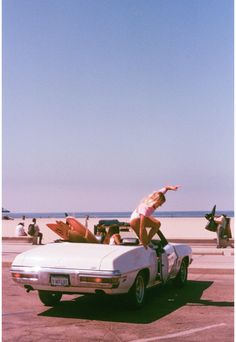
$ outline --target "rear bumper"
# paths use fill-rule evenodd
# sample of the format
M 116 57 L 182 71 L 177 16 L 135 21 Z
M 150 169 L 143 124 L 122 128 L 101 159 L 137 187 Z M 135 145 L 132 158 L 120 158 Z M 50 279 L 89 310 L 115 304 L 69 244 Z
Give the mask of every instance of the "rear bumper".
M 29 290 L 41 290 L 66 293 L 91 294 L 95 294 L 101 292 L 108 294 L 120 294 L 128 292 L 130 287 L 127 275 L 123 275 L 118 271 L 92 271 L 69 269 L 55 269 L 47 268 L 25 267 L 13 267 L 10 269 L 13 281 Z

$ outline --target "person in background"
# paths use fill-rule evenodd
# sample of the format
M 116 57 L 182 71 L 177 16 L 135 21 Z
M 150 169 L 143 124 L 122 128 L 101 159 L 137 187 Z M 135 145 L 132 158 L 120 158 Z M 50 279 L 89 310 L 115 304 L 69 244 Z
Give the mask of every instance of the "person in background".
M 33 218 L 32 221 L 34 226 L 35 232 L 34 231 L 34 236 L 36 239 L 36 243 L 37 245 L 37 240 L 39 237 L 39 243 L 41 246 L 42 242 L 43 234 L 41 233 L 39 227 L 36 223 L 36 218 Z M 33 243 L 34 245 L 34 242 Z
M 109 245 L 117 245 L 121 244 L 121 239 L 119 226 L 115 225 L 114 225 L 109 228 L 109 232 L 110 238 Z
M 27 236 L 27 234 L 24 229 L 24 224 L 25 223 L 21 222 L 16 226 L 15 236 Z
M 121 238 L 119 230 L 119 226 L 115 225 L 111 225 L 108 230 L 108 233 L 107 233 L 103 243 L 106 244 L 112 245 L 116 245 L 121 244 Z
M 106 237 L 106 229 L 104 225 L 99 225 L 101 226 L 98 226 L 96 230 L 96 234 L 97 238 L 100 243 L 103 243 Z
M 88 224 L 89 216 L 88 214 L 85 219 L 85 227 L 88 228 Z
M 130 222 L 131 227 L 139 238 L 141 242 L 144 246 L 146 248 L 151 241 L 153 237 L 159 230 L 161 225 L 160 221 L 152 216 L 155 210 L 163 204 L 164 204 L 166 200 L 164 194 L 170 190 L 175 191 L 181 186 L 178 185 L 174 186 L 166 186 L 160 190 L 156 191 L 149 195 L 143 200 L 141 202 L 131 215 Z M 148 234 L 147 232 L 147 228 L 151 228 Z
M 218 215 L 214 216 L 214 220 L 217 225 L 216 229 L 217 239 L 217 248 L 226 248 L 229 243 L 229 238 L 232 238 L 231 230 L 230 225 L 230 218 L 226 217 L 226 215 L 221 215 L 217 216 Z M 230 247 L 234 248 L 233 244 L 230 244 Z M 221 242 L 226 242 L 226 244 Z

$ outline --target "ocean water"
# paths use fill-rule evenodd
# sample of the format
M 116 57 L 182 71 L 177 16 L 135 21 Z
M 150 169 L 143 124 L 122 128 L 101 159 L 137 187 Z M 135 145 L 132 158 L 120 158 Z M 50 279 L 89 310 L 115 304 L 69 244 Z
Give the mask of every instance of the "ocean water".
M 101 219 L 106 218 L 110 219 L 129 218 L 132 212 L 67 212 L 68 215 L 73 216 L 79 218 L 85 218 L 87 215 L 91 218 L 97 218 Z M 154 214 L 155 217 L 172 218 L 201 218 L 210 211 L 159 211 L 157 210 Z M 11 212 L 2 214 L 9 216 L 13 218 L 21 218 L 24 214 L 28 218 L 65 218 L 65 212 L 41 212 L 43 213 L 37 212 Z M 217 215 L 224 214 L 230 217 L 234 217 L 234 211 L 231 210 L 221 211 L 220 210 L 216 212 Z

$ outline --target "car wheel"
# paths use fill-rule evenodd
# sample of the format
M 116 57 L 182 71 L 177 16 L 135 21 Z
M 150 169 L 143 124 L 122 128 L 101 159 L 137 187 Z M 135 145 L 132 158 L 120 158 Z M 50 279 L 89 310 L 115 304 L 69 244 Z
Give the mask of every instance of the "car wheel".
M 59 303 L 62 297 L 62 293 L 58 292 L 47 291 L 39 290 L 38 292 L 41 302 L 47 306 L 53 306 Z
M 139 308 L 142 307 L 145 301 L 146 293 L 146 282 L 145 278 L 144 273 L 140 272 L 137 276 L 133 285 L 129 293 L 129 300 L 131 307 L 135 308 Z
M 186 283 L 187 282 L 188 270 L 188 263 L 186 259 L 183 259 L 178 273 L 174 280 L 174 282 L 175 286 L 179 287 L 183 287 Z

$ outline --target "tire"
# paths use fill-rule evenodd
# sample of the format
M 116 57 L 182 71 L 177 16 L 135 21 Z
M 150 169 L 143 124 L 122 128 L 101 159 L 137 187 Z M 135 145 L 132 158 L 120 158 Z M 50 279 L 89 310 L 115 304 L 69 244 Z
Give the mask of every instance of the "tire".
M 140 272 L 137 276 L 133 285 L 128 295 L 129 303 L 132 308 L 136 309 L 140 308 L 144 305 L 146 296 L 146 280 L 143 272 Z
M 188 263 L 187 259 L 183 259 L 178 273 L 174 280 L 174 285 L 178 287 L 182 287 L 187 283 L 188 269 Z
M 40 300 L 44 305 L 49 306 L 53 306 L 59 303 L 62 297 L 62 293 L 58 292 L 47 291 L 39 290 L 38 293 Z

